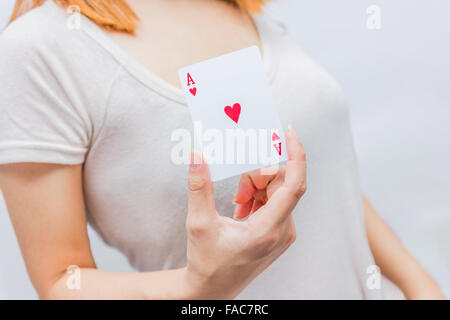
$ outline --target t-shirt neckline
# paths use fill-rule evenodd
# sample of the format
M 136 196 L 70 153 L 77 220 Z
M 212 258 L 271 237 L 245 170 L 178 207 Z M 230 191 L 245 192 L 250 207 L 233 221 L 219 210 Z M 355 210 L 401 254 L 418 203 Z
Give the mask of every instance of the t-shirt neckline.
M 144 85 L 159 94 L 181 104 L 186 105 L 186 99 L 183 90 L 156 75 L 127 52 L 108 36 L 106 32 L 86 17 L 82 16 L 81 25 L 81 29 L 85 31 L 88 35 L 98 43 L 115 58 L 116 61 L 127 70 L 130 74 Z M 253 15 L 252 18 L 260 38 L 264 68 L 270 82 L 272 82 L 274 76 L 273 51 L 268 40 L 267 28 L 264 24 L 262 16 L 257 15 Z

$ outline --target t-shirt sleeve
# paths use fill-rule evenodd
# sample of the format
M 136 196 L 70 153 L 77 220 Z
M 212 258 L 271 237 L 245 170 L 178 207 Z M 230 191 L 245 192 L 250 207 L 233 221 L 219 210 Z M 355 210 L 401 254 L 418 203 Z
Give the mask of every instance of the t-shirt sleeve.
M 65 72 L 64 65 L 55 53 L 46 44 L 31 36 L 18 35 L 13 32 L 4 32 L 0 37 L 0 164 L 19 162 L 31 162 L 69 164 L 78 164 L 83 162 L 89 145 L 91 125 L 89 115 L 78 103 L 81 99 L 75 83 L 71 83 L 71 76 Z

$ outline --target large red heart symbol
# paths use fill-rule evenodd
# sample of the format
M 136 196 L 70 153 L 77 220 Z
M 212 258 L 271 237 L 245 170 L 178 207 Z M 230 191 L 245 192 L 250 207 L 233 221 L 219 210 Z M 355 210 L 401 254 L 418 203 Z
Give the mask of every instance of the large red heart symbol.
M 189 89 L 190 93 L 194 96 L 196 95 L 197 89 L 196 87 Z
M 226 106 L 224 109 L 225 112 L 227 116 L 231 119 L 237 124 L 238 122 L 241 110 L 241 105 L 238 103 L 236 103 L 232 106 L 234 107 Z

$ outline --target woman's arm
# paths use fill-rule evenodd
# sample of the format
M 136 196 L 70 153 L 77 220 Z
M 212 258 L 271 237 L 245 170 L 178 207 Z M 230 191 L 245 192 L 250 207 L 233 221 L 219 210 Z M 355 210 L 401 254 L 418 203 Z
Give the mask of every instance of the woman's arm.
M 188 184 L 189 203 L 186 223 L 187 233 L 187 266 L 181 269 L 141 273 L 124 274 L 97 270 L 91 253 L 87 230 L 82 182 L 82 166 L 28 163 L 0 165 L 0 184 L 15 230 L 30 278 L 40 297 L 47 299 L 218 299 L 233 298 L 285 251 L 295 239 L 295 228 L 291 213 L 306 189 L 306 160 L 303 148 L 294 129 L 289 129 L 286 135 L 289 159 L 285 168 L 269 177 L 271 181 L 267 186 L 268 201 L 260 207 L 257 213 L 245 221 L 237 221 L 217 213 L 214 201 L 214 192 L 207 165 L 202 161 L 193 162 L 190 166 Z M 80 268 L 80 290 L 74 289 L 66 284 L 74 274 L 67 274 L 67 268 L 74 265 Z
M 385 222 L 381 218 L 365 197 L 363 197 L 363 205 L 365 217 L 367 234 L 370 246 L 375 259 L 376 264 L 380 267 L 382 273 L 402 290 L 407 299 L 445 299 L 437 284 L 423 267 L 419 263 L 407 250 Z
M 91 253 L 87 229 L 81 179 L 82 165 L 69 166 L 30 163 L 0 166 L 0 183 L 22 252 L 30 278 L 40 297 L 46 299 L 50 298 L 63 299 L 79 298 L 86 299 L 92 298 L 99 299 L 182 298 L 187 298 L 191 296 L 184 284 L 184 269 L 148 273 L 124 274 L 97 270 Z M 69 265 L 79 266 L 81 273 L 81 283 L 80 290 L 71 289 L 65 284 L 70 275 L 66 271 Z

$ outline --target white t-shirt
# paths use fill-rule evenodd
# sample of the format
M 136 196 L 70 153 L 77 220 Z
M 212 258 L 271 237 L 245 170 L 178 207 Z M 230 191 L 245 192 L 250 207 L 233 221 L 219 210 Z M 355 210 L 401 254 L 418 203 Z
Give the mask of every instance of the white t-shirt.
M 174 165 L 171 159 L 172 147 L 179 142 L 171 141 L 171 133 L 178 128 L 192 129 L 192 123 L 182 90 L 158 78 L 115 44 L 106 33 L 86 18 L 81 20 L 81 30 L 67 28 L 67 15 L 50 0 L 42 6 L 33 10 L 14 22 L 0 35 L 0 164 L 15 162 L 40 162 L 66 164 L 84 163 L 83 178 L 88 221 L 108 244 L 117 248 L 127 256 L 131 264 L 141 272 L 185 266 L 186 243 L 185 222 L 187 211 L 187 165 Z M 308 157 L 308 191 L 293 213 L 297 229 L 297 240 L 285 253 L 243 291 L 239 298 L 257 299 L 348 298 L 380 298 L 380 292 L 367 289 L 367 269 L 373 262 L 365 232 L 358 176 L 346 102 L 337 83 L 292 42 L 283 26 L 264 16 L 254 17 L 262 40 L 265 69 L 271 85 L 283 125 L 293 124 L 303 141 Z M 215 183 L 216 204 L 220 214 L 231 216 L 233 211 L 232 200 L 239 176 Z

